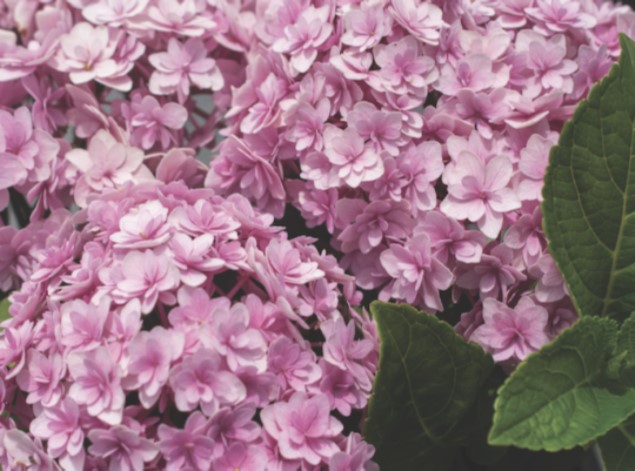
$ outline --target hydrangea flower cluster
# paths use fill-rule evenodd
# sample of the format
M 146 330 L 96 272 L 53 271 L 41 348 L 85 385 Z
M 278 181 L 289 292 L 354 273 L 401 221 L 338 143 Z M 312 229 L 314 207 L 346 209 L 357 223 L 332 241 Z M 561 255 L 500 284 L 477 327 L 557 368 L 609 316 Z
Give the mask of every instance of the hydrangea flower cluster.
M 83 211 L 72 215 L 62 210 L 13 234 L 10 247 L 24 241 L 14 257 L 35 261 L 24 268 L 22 288 L 11 295 L 10 320 L 6 322 L 0 346 L 2 404 L 11 421 L 3 424 L 0 463 L 6 470 L 37 462 L 41 469 L 149 469 L 318 469 L 329 464 L 332 469 L 349 469 L 345 463 L 357 459 L 360 469 L 371 469 L 373 449 L 354 434 L 343 435 L 344 421 L 361 419 L 355 411 L 366 407 L 378 356 L 375 330 L 367 318 L 350 307 L 360 300 L 351 277 L 346 276 L 333 257 L 318 252 L 305 237 L 289 240 L 269 215 L 253 211 L 248 201 L 238 194 L 225 199 L 206 189 L 190 189 L 182 183 L 151 183 L 132 185 L 91 201 Z M 18 430 L 25 425 L 31 435 Z
M 574 315 L 563 281 L 546 249 L 540 214 L 541 188 L 549 151 L 563 125 L 592 84 L 604 76 L 619 53 L 618 32 L 634 32 L 635 14 L 628 8 L 599 0 L 437 1 L 382 0 L 354 2 L 313 2 L 293 0 L 256 2 L 265 20 L 256 27 L 251 45 L 246 82 L 234 91 L 229 112 L 230 137 L 220 145 L 220 156 L 212 162 L 206 184 L 222 192 L 241 191 L 262 209 L 280 217 L 289 199 L 310 227 L 324 226 L 331 236 L 331 245 L 341 256 L 341 264 L 355 276 L 359 287 L 376 292 L 380 299 L 408 302 L 430 312 L 442 311 L 455 302 L 466 311 L 456 329 L 489 350 L 497 361 L 515 364 L 573 321 Z
M 377 333 L 360 305 L 362 297 L 407 302 L 432 313 L 450 308 L 462 314 L 456 331 L 490 351 L 496 361 L 512 367 L 573 321 L 574 312 L 541 230 L 540 193 L 549 150 L 576 105 L 606 72 L 619 54 L 618 31 L 635 37 L 635 12 L 602 0 L 0 0 L 0 289 L 11 304 L 0 334 L 0 463 L 4 469 L 198 469 L 374 471 L 373 448 L 358 434 L 377 364 Z M 295 210 L 308 228 L 324 228 L 332 252 L 319 253 L 309 236 L 292 238 L 274 221 Z

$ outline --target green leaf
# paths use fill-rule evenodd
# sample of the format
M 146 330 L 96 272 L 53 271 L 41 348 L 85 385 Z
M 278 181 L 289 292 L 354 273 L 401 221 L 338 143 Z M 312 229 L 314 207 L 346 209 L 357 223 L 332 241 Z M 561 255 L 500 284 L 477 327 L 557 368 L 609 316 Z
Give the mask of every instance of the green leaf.
M 577 445 L 585 444 L 609 431 L 635 412 L 635 390 L 622 388 L 617 391 L 607 387 L 603 374 L 609 358 L 614 354 L 617 335 L 617 323 L 610 319 L 591 317 L 581 319 L 550 343 L 526 359 L 507 380 L 500 390 L 495 405 L 494 423 L 489 437 L 490 443 L 498 445 L 512 445 L 533 450 L 553 451 L 572 448 Z
M 617 380 L 624 386 L 629 387 L 635 387 L 635 313 L 625 320 L 620 329 L 617 339 L 616 353 L 609 363 L 607 370 L 607 376 L 612 379 Z
M 635 470 L 635 420 L 631 419 L 615 428 L 598 440 L 605 468 L 605 471 L 631 471 Z
M 8 298 L 8 296 L 0 301 L 0 322 L 5 320 L 9 318 L 10 316 L 9 312 L 10 302 Z
M 562 273 L 578 311 L 583 316 L 604 315 L 623 320 L 635 310 L 635 203 L 635 45 L 632 40 L 621 34 L 622 53 L 618 64 L 613 67 L 608 76 L 592 89 L 588 99 L 578 106 L 571 121 L 565 124 L 558 145 L 552 149 L 543 191 L 544 201 L 543 208 L 545 232 L 549 241 L 549 249 Z
M 458 442 L 464 438 L 457 426 L 470 409 L 493 366 L 491 358 L 479 346 L 469 343 L 455 333 L 449 325 L 433 316 L 419 312 L 408 306 L 374 302 L 371 306 L 371 312 L 376 322 L 380 338 L 380 365 L 375 381 L 375 390 L 369 405 L 369 415 L 365 427 L 365 438 L 376 447 L 375 459 L 383 469 L 416 470 L 447 470 L 457 456 Z

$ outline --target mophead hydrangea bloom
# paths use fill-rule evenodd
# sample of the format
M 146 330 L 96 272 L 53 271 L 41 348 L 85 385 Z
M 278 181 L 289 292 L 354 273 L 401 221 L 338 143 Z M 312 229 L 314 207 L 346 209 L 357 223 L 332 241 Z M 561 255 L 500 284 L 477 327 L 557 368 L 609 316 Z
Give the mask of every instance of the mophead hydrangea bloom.
M 607 72 L 619 54 L 618 32 L 635 36 L 635 12 L 604 0 L 11 0 L 0 0 L 0 289 L 11 305 L 0 334 L 0 466 L 7 469 L 55 469 L 376 470 L 372 447 L 359 435 L 376 368 L 378 338 L 360 303 L 372 299 L 406 302 L 433 314 L 449 308 L 462 315 L 455 330 L 488 350 L 496 361 L 511 368 L 573 322 L 576 316 L 541 229 L 541 190 L 549 151 L 577 104 Z M 315 233 L 328 251 L 317 251 Z
M 318 252 L 305 237 L 289 239 L 281 228 L 272 225 L 273 217 L 253 210 L 244 196 L 219 197 L 207 189 L 190 189 L 182 182 L 126 183 L 123 188 L 94 198 L 78 213 L 59 213 L 45 221 L 47 235 L 35 223 L 13 234 L 12 242 L 40 234 L 20 256 L 32 261 L 20 275 L 22 287 L 11 295 L 10 315 L 0 338 L 1 381 L 7 419 L 2 422 L 0 461 L 7 470 L 42 456 L 65 469 L 251 469 L 319 469 L 347 459 L 358 460 L 360 468 L 371 469 L 372 447 L 357 439 L 349 443 L 343 424 L 355 424 L 367 403 L 376 366 L 377 344 L 372 322 L 353 308 L 361 300 L 352 278 L 344 273 L 334 257 Z M 26 426 L 29 435 L 19 435 L 29 449 L 10 447 L 12 432 Z
M 292 203 L 309 228 L 324 226 L 343 267 L 356 277 L 357 285 L 381 299 L 411 303 L 431 313 L 456 305 L 465 315 L 457 330 L 490 351 L 496 360 L 514 365 L 551 338 L 574 317 L 564 284 L 547 250 L 540 216 L 541 188 L 550 148 L 556 143 L 560 129 L 592 85 L 604 75 L 619 53 L 618 32 L 633 32 L 635 15 L 629 8 L 600 1 L 531 0 L 510 2 L 492 0 L 327 2 L 318 9 L 313 2 L 298 0 L 287 2 L 257 0 L 256 11 L 271 21 L 258 26 L 250 44 L 245 82 L 233 90 L 228 120 L 230 138 L 220 144 L 218 157 L 212 161 L 206 184 L 221 192 L 242 191 L 256 206 L 281 217 Z M 524 324 L 515 338 L 507 335 L 517 321 Z M 252 185 L 256 174 L 269 184 Z M 492 315 L 492 301 L 502 314 Z M 522 307 L 534 303 L 533 311 Z M 321 35 L 331 30 L 327 41 Z

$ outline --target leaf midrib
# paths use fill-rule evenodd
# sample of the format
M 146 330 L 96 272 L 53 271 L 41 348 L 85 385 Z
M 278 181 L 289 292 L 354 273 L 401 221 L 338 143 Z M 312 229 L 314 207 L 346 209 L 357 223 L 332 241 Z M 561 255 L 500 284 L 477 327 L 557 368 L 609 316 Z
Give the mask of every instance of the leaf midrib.
M 635 126 L 632 122 L 631 129 L 630 142 L 629 146 L 630 152 L 628 163 L 625 189 L 622 195 L 622 211 L 620 221 L 620 226 L 615 251 L 611 253 L 612 258 L 611 269 L 609 276 L 609 280 L 606 293 L 603 302 L 603 308 L 600 316 L 607 316 L 609 303 L 612 299 L 612 295 L 617 274 L 617 255 L 620 253 L 623 240 L 624 229 L 626 225 L 625 222 L 627 216 L 626 212 L 627 204 L 627 192 L 630 187 L 631 175 L 632 174 L 631 167 L 632 162 L 635 157 L 633 146 L 634 142 L 633 138 L 635 133 Z M 600 115 L 600 126 L 602 130 L 602 118 Z M 604 159 L 606 159 L 606 155 L 603 155 Z M 602 136 L 604 134 L 601 129 Z M 620 79 L 620 85 L 622 84 Z

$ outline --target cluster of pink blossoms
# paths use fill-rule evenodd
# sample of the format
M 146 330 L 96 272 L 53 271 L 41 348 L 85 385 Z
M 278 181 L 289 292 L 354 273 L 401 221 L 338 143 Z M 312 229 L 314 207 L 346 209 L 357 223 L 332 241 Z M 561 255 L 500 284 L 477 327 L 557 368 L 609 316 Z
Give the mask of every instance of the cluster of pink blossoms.
M 0 342 L 0 393 L 4 410 L 11 419 L 3 421 L 0 463 L 6 470 L 36 462 L 36 469 L 118 469 L 218 470 L 319 469 L 327 464 L 332 470 L 373 469 L 373 449 L 355 433 L 343 435 L 344 421 L 360 421 L 358 410 L 366 406 L 376 366 L 377 344 L 373 324 L 349 306 L 359 301 L 353 280 L 342 271 L 334 257 L 318 253 L 307 238 L 288 239 L 282 229 L 271 225 L 273 217 L 255 212 L 243 196 L 220 197 L 207 189 L 190 189 L 182 182 L 155 182 L 133 185 L 92 200 L 85 209 L 72 215 L 63 209 L 16 232 L 4 249 L 6 258 L 33 262 L 21 267 L 22 287 L 11 295 L 10 315 Z
M 247 81 L 233 92 L 228 117 L 228 139 L 222 142 L 205 183 L 221 192 L 240 191 L 261 208 L 279 217 L 290 200 L 310 227 L 325 226 L 343 267 L 356 277 L 357 285 L 383 299 L 410 303 L 429 312 L 443 311 L 455 302 L 466 311 L 456 329 L 491 352 L 496 361 L 515 364 L 571 323 L 575 316 L 563 282 L 546 248 L 540 210 L 542 180 L 551 146 L 555 144 L 562 126 L 593 84 L 603 77 L 619 54 L 618 32 L 635 33 L 635 16 L 629 8 L 600 0 L 455 0 L 433 1 L 385 0 L 340 2 L 282 1 L 256 1 L 262 20 L 255 28 L 247 65 Z
M 455 329 L 491 352 L 496 361 L 513 366 L 573 321 L 574 312 L 541 230 L 541 186 L 550 148 L 577 104 L 609 69 L 619 53 L 618 32 L 635 36 L 635 15 L 629 8 L 595 0 L 0 0 L 0 291 L 10 295 L 10 316 L 0 333 L 0 464 L 4 469 L 125 470 L 161 469 L 374 471 L 373 450 L 358 434 L 377 363 L 377 340 L 371 320 L 355 309 L 363 297 L 406 302 L 430 312 L 459 309 L 463 314 Z M 291 238 L 274 222 L 294 208 L 309 229 L 324 228 L 332 254 L 318 253 L 310 237 Z

